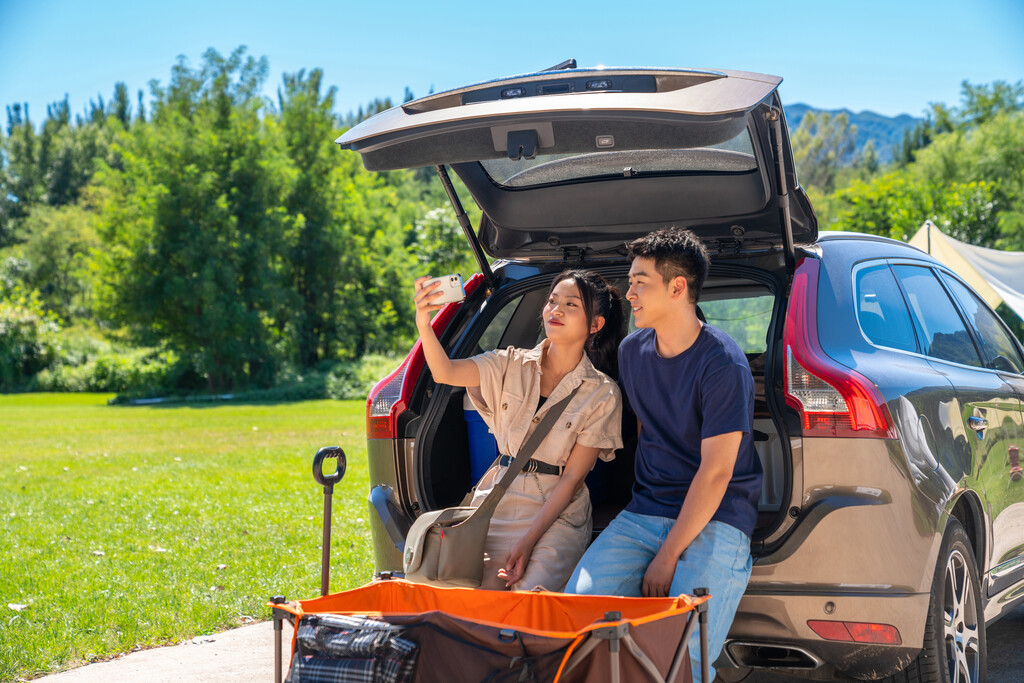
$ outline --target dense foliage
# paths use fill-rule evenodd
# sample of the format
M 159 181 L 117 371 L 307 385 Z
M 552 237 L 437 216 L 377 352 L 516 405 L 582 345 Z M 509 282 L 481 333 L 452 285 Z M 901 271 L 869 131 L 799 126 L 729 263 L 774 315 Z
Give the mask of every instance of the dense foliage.
M 375 173 L 365 171 L 357 154 L 339 151 L 331 142 L 346 128 L 392 104 L 381 99 L 341 118 L 335 114 L 335 88 L 325 86 L 320 69 L 284 75 L 274 102 L 262 96 L 269 65 L 239 48 L 226 57 L 210 49 L 195 69 L 181 58 L 165 85 L 153 80 L 148 98 L 140 92 L 134 107 L 124 84 L 117 84 L 109 103 L 99 99 L 73 120 L 67 100 L 48 106 L 45 120 L 37 128 L 23 105 L 8 106 L 6 131 L 0 131 L 0 390 L 105 390 L 131 395 L 242 392 L 281 397 L 356 396 L 414 337 L 410 284 L 419 273 L 473 272 L 477 266 L 437 180 L 428 169 Z M 856 145 L 857 131 L 846 113 L 804 111 L 792 139 L 799 175 L 815 206 L 821 229 L 852 230 L 908 239 L 927 218 L 957 239 L 989 247 L 1024 251 L 1024 84 L 973 85 L 965 82 L 960 107 L 935 106 L 892 152 Z
M 828 163 L 848 151 L 855 132 L 836 119 L 819 124 L 817 136 L 801 128 L 793 135 L 794 153 L 798 161 L 798 171 L 813 200 L 821 229 L 853 230 L 909 240 L 927 218 L 956 239 L 985 247 L 1024 251 L 1024 82 L 1012 86 L 1003 82 L 978 86 L 964 82 L 960 108 L 935 105 L 923 124 L 906 136 L 893 164 L 881 166 L 871 150 L 867 150 L 842 169 Z
M 377 101 L 343 120 L 334 114 L 335 89 L 325 87 L 320 69 L 284 75 L 275 103 L 261 97 L 269 65 L 239 48 L 226 57 L 210 49 L 197 69 L 180 59 L 166 85 L 153 81 L 146 112 L 141 91 L 134 111 L 123 84 L 118 84 L 109 103 L 97 102 L 73 121 L 66 100 L 51 106 L 38 132 L 24 106 L 8 106 L 8 124 L 0 146 L 0 390 L 48 389 L 181 393 L 201 388 L 214 392 L 263 389 L 316 376 L 320 395 L 352 395 L 352 362 L 372 353 L 393 353 L 407 347 L 413 335 L 410 283 L 417 274 L 455 270 L 468 276 L 475 266 L 440 188 L 428 172 L 365 172 L 357 155 L 339 151 L 332 141 L 349 125 L 388 106 L 390 101 Z M 65 336 L 92 343 L 61 344 Z

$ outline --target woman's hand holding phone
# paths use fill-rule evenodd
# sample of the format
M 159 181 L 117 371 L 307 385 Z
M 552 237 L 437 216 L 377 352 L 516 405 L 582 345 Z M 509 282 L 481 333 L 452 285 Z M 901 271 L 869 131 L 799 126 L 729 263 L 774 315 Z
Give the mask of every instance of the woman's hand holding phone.
M 439 291 L 440 283 L 437 279 L 429 276 L 424 276 L 417 279 L 414 284 L 414 299 L 416 310 L 416 322 L 418 329 L 424 324 L 429 325 L 432 313 L 443 308 L 444 304 L 434 302 L 443 293 Z
M 439 278 L 421 277 L 415 280 L 414 289 L 414 299 L 416 310 L 416 325 L 421 339 L 424 356 L 436 382 L 463 387 L 478 386 L 480 382 L 479 371 L 474 361 L 469 359 L 451 360 L 437 338 L 430 324 L 432 313 L 445 307 L 445 290 L 451 290 L 455 282 L 452 278 L 456 278 L 458 285 L 457 300 L 464 298 L 460 275 Z
M 441 309 L 446 303 L 460 301 L 465 298 L 461 275 L 452 274 L 439 277 L 424 276 L 417 279 L 415 285 L 416 322 L 418 329 L 421 324 L 429 323 L 431 313 Z

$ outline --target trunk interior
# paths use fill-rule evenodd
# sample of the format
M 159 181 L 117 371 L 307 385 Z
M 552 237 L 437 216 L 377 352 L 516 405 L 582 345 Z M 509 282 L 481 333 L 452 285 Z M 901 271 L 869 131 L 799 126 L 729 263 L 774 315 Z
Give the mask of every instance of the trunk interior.
M 765 395 L 765 386 L 773 386 L 773 377 L 766 383 L 766 360 L 782 343 L 771 343 L 772 336 L 781 337 L 781 324 L 772 323 L 782 315 L 778 300 L 782 285 L 762 269 L 714 266 L 702 292 L 699 309 L 706 321 L 731 335 L 746 353 L 755 383 L 754 438 L 764 472 L 755 540 L 765 537 L 786 513 L 791 479 L 790 456 L 770 402 L 778 403 L 777 397 Z M 424 404 L 415 453 L 420 509 L 435 509 L 459 504 L 466 493 L 498 455 L 493 437 L 477 415 L 463 388 L 435 385 Z M 452 357 L 467 357 L 486 350 L 515 346 L 533 348 L 543 337 L 540 313 L 554 271 L 500 288 L 458 334 Z M 634 460 L 637 438 L 636 419 L 626 405 L 623 414 L 623 446 L 611 462 L 599 461 L 587 479 L 594 508 L 594 530 L 595 536 L 629 502 L 634 478 Z M 626 267 L 597 269 L 624 294 L 627 288 Z

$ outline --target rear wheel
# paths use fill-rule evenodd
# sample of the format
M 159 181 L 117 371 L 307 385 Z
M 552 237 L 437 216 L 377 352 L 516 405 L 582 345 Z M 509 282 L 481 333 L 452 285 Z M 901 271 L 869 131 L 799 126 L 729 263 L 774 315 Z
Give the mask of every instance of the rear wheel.
M 934 577 L 922 652 L 907 668 L 890 679 L 895 682 L 922 683 L 929 682 L 954 683 L 980 683 L 985 680 L 986 662 L 986 642 L 978 573 L 970 542 L 962 526 L 955 520 L 951 520 L 945 533 Z

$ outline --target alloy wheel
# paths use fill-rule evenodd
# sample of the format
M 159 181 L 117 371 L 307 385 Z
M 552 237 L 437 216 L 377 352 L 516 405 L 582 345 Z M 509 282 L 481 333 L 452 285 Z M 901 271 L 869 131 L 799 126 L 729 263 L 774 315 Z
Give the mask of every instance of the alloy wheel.
M 950 683 L 978 683 L 980 664 L 979 608 L 975 598 L 969 566 L 960 549 L 954 548 L 950 554 L 946 564 L 943 609 L 945 650 Z

